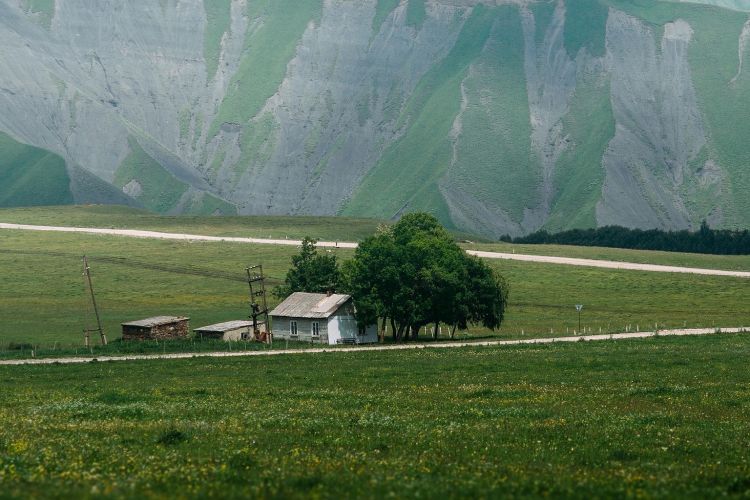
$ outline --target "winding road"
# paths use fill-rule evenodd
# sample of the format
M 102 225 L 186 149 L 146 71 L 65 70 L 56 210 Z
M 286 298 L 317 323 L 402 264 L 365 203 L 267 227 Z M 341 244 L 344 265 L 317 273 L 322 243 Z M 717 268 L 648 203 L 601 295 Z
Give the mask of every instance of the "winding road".
M 737 271 L 660 265 L 603 260 L 493 252 L 467 250 L 468 254 L 487 259 L 498 259 L 551 264 L 625 270 L 690 274 L 750 278 L 750 271 Z M 0 229 L 91 234 L 169 240 L 177 240 L 255 244 L 281 245 L 288 246 L 300 246 L 302 241 L 285 239 L 269 239 L 242 237 L 229 237 L 159 232 L 142 230 L 29 225 L 23 224 L 0 223 Z M 357 247 L 357 243 L 343 242 L 319 241 L 316 246 L 327 248 L 345 248 L 352 249 Z

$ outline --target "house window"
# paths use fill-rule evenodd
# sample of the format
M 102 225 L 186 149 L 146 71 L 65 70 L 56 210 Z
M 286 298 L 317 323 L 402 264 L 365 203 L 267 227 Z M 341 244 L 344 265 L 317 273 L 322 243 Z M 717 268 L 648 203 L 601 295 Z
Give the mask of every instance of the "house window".
M 297 336 L 298 334 L 297 325 L 297 321 L 293 321 L 290 321 L 290 336 Z
M 320 335 L 320 329 L 319 322 L 312 322 L 311 327 L 312 338 L 313 337 L 319 337 Z

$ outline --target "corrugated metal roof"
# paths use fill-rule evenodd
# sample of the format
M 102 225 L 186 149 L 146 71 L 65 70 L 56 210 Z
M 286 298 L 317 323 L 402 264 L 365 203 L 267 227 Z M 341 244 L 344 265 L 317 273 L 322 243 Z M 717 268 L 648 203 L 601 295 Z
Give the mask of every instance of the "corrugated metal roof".
M 337 310 L 351 298 L 349 295 L 341 294 L 334 294 L 330 295 L 300 292 L 296 292 L 291 295 L 275 308 L 269 315 L 280 317 L 313 318 L 327 318 L 334 314 Z
M 253 323 L 252 321 L 240 320 L 230 321 L 194 329 L 197 332 L 218 332 L 222 333 L 243 328 L 247 328 L 252 327 Z
M 185 317 L 162 316 L 158 316 L 154 317 L 136 321 L 126 323 L 122 323 L 122 326 L 149 327 L 159 326 L 188 320 L 191 318 Z

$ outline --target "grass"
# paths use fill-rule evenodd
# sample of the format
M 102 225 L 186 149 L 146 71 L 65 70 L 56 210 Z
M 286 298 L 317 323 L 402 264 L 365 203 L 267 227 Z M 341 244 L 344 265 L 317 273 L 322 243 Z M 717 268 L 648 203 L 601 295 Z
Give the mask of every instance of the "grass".
M 70 179 L 67 172 L 65 161 L 59 156 L 45 150 L 19 143 L 6 134 L 0 132 L 0 207 L 4 207 L 24 205 L 57 205 L 73 203 L 73 196 L 70 190 Z
M 262 175 L 262 170 L 270 160 L 276 144 L 279 125 L 275 117 L 270 113 L 266 113 L 257 119 L 250 122 L 244 127 L 241 140 L 240 148 L 242 152 L 240 160 L 233 168 L 235 181 L 238 182 L 243 174 L 249 171 L 256 175 Z M 221 158 L 222 163 L 225 158 Z
M 490 264 L 505 275 L 511 286 L 510 308 L 500 333 L 502 337 L 535 336 L 558 336 L 572 333 L 578 329 L 575 304 L 583 304 L 582 324 L 593 333 L 623 332 L 628 328 L 633 331 L 676 328 L 689 327 L 739 327 L 750 320 L 750 287 L 747 279 L 714 277 L 710 278 L 694 275 L 605 270 L 588 268 L 495 261 Z
M 372 24 L 373 37 L 378 34 L 387 18 L 399 4 L 399 0 L 377 0 L 375 13 Z
M 610 141 L 615 134 L 615 122 L 611 106 L 609 81 L 601 82 L 591 76 L 585 77 L 579 81 L 570 107 L 570 111 L 563 119 L 563 134 L 569 140 L 567 149 L 561 156 L 556 165 L 555 176 L 556 193 L 553 199 L 551 213 L 546 225 L 549 230 L 556 231 L 572 228 L 596 227 L 596 206 L 600 199 L 605 175 L 602 158 Z
M 627 262 L 662 265 L 743 271 L 750 270 L 750 256 L 727 256 L 670 252 L 662 251 L 638 250 L 598 247 L 585 247 L 566 245 L 539 245 L 496 243 L 461 243 L 466 249 L 535 255 L 541 255 Z
M 406 134 L 386 151 L 355 192 L 343 211 L 344 215 L 364 215 L 390 219 L 408 200 L 411 209 L 435 210 L 443 223 L 450 224 L 447 208 L 439 194 L 437 183 L 450 162 L 452 151 L 449 135 L 453 122 L 460 109 L 461 94 L 460 86 L 472 61 L 480 54 L 489 34 L 494 18 L 491 10 L 480 5 L 475 8 L 471 16 L 465 23 L 456 43 L 448 55 L 423 77 L 401 114 L 399 121 L 409 126 Z M 387 198 L 372 195 L 372 193 L 388 193 Z
M 258 216 L 209 217 L 203 216 L 167 216 L 127 207 L 100 205 L 86 206 L 36 207 L 0 209 L 0 222 L 45 225 L 55 225 L 81 227 L 100 227 L 124 229 L 138 229 L 217 236 L 228 236 L 301 239 L 305 236 L 328 241 L 359 241 L 372 234 L 378 226 L 387 222 L 374 219 L 360 219 L 340 217 Z M 472 238 L 473 243 L 463 243 L 465 248 L 475 250 L 585 258 L 692 267 L 734 270 L 750 270 L 750 256 L 725 256 L 593 247 L 582 247 L 559 245 L 526 245 L 482 242 L 469 235 L 456 234 L 459 239 Z
M 22 3 L 23 8 L 36 16 L 36 22 L 48 30 L 50 29 L 52 20 L 55 12 L 55 0 L 23 0 Z
M 188 242 L 163 242 L 106 237 L 79 237 L 75 235 L 56 235 L 51 237 L 13 232 L 3 234 L 0 243 L 0 259 L 5 285 L 0 293 L 0 317 L 13 319 L 0 327 L 0 337 L 5 342 L 30 342 L 48 347 L 57 342 L 63 346 L 81 344 L 84 325 L 93 326 L 93 320 L 85 300 L 81 269 L 81 257 L 84 253 L 90 256 L 94 284 L 105 327 L 111 340 L 120 336 L 120 323 L 161 314 L 190 316 L 193 328 L 248 316 L 247 284 L 242 281 L 246 266 L 262 263 L 273 284 L 282 281 L 295 247 L 289 247 L 197 244 Z M 172 271 L 167 273 L 161 269 L 166 266 Z M 221 277 L 204 276 L 203 272 Z M 197 268 L 200 274 L 192 274 Z
M 530 164 L 531 136 L 528 97 L 524 75 L 523 47 L 517 43 L 524 38 L 519 17 L 514 7 L 505 7 L 504 12 L 495 14 L 496 18 L 490 37 L 463 84 L 467 105 L 462 117 L 462 130 L 456 144 L 456 163 L 449 169 L 450 184 L 459 183 L 468 194 L 489 206 L 499 205 L 516 221 L 522 220 L 525 209 L 533 208 L 538 198 L 538 186 L 541 181 L 539 166 Z
M 247 288 L 242 276 L 247 265 L 262 263 L 272 285 L 281 281 L 297 248 L 262 245 L 148 240 L 103 236 L 2 230 L 0 234 L 0 267 L 5 285 L 0 290 L 0 317 L 12 319 L 0 325 L 0 351 L 13 351 L 7 345 L 28 343 L 40 350 L 81 346 L 84 324 L 93 325 L 84 292 L 80 259 L 84 253 L 90 256 L 95 287 L 106 330 L 112 341 L 119 336 L 121 322 L 162 314 L 190 316 L 193 327 L 247 317 Z M 488 261 L 510 280 L 512 292 L 506 323 L 498 333 L 475 328 L 469 332 L 470 339 L 491 336 L 510 338 L 571 334 L 577 328 L 576 303 L 584 304 L 584 325 L 594 333 L 623 331 L 627 326 L 642 329 L 688 327 L 736 327 L 750 319 L 750 290 L 746 279 L 622 271 L 504 261 Z M 99 226 L 134 227 L 195 233 L 278 236 L 284 232 L 298 238 L 307 234 L 351 240 L 372 233 L 377 221 L 357 221 L 349 226 L 340 219 L 163 217 L 121 209 L 95 207 L 60 210 L 13 210 L 0 212 L 2 221 L 49 223 L 62 217 L 74 224 Z M 683 258 L 724 268 L 747 264 L 748 258 L 701 256 L 589 248 L 527 247 L 545 253 L 592 257 L 595 252 L 628 260 L 666 261 Z M 465 245 L 473 248 L 507 250 L 503 245 Z M 351 258 L 351 250 L 337 249 L 340 259 Z
M 426 12 L 425 0 L 408 0 L 406 15 L 406 24 L 417 29 L 421 28 L 426 18 L 427 13 Z
M 750 431 L 750 372 L 745 369 L 750 340 L 745 334 L 710 337 L 483 349 L 290 356 L 271 359 L 202 359 L 158 362 L 98 363 L 80 366 L 0 367 L 0 380 L 13 390 L 0 391 L 0 477 L 4 497 L 88 497 L 102 494 L 131 498 L 175 496 L 320 498 L 363 497 L 619 497 L 707 498 L 750 495 L 750 467 L 747 456 Z
M 14 360 L 81 357 L 90 358 L 96 358 L 101 361 L 105 361 L 107 357 L 118 357 L 134 355 L 161 355 L 179 353 L 224 353 L 279 350 L 310 349 L 311 343 L 303 342 L 279 340 L 270 344 L 260 343 L 252 341 L 226 341 L 218 339 L 201 338 L 197 336 L 186 339 L 130 342 L 119 339 L 109 340 L 107 345 L 101 345 L 98 332 L 93 332 L 91 336 L 91 343 L 88 348 L 82 344 L 74 345 L 61 343 L 43 344 L 28 342 L 12 342 L 5 344 L 0 344 L 0 359 L 7 360 Z
M 295 216 L 232 216 L 220 217 L 198 216 L 167 216 L 141 210 L 118 206 L 95 205 L 91 206 L 75 206 L 20 208 L 0 209 L 0 222 L 46 225 L 56 225 L 80 227 L 104 227 L 124 229 L 144 229 L 167 232 L 184 232 L 203 235 L 301 239 L 306 235 L 320 240 L 358 241 L 374 233 L 376 229 L 383 221 L 372 219 L 359 219 L 339 217 Z
M 237 215 L 237 209 L 235 206 L 208 193 L 202 193 L 189 209 L 189 213 L 201 215 Z
M 606 4 L 599 0 L 577 0 L 566 2 L 566 22 L 564 36 L 564 43 L 566 51 L 574 59 L 580 49 L 585 48 L 590 55 L 600 57 L 606 54 L 605 40 L 606 36 L 606 26 L 608 15 L 608 9 Z
M 245 124 L 256 115 L 266 101 L 276 92 L 286 73 L 288 63 L 294 57 L 298 43 L 307 27 L 309 22 L 319 19 L 322 11 L 321 0 L 255 0 L 247 3 L 248 16 L 252 23 L 257 23 L 257 27 L 248 31 L 240 65 L 230 84 L 228 92 L 211 127 L 208 135 L 211 139 L 217 134 L 222 123 L 232 123 Z
M 231 20 L 231 0 L 204 0 L 203 5 L 205 10 L 207 21 L 206 30 L 204 36 L 204 58 L 206 62 L 206 66 L 207 78 L 210 80 L 215 76 L 218 66 L 221 53 L 221 42 L 224 35 L 230 30 Z
M 133 181 L 137 182 L 141 187 L 141 194 L 135 197 L 145 208 L 157 212 L 164 213 L 175 207 L 188 188 L 187 184 L 176 179 L 154 159 L 146 153 L 132 137 L 129 142 L 131 152 L 119 167 L 115 174 L 114 183 L 117 187 L 122 188 Z

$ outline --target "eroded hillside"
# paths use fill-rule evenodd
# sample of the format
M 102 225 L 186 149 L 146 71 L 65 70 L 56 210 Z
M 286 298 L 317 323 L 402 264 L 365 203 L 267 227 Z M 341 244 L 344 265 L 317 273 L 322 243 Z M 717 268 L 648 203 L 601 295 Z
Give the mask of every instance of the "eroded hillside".
M 658 2 L 645 6 L 624 0 L 528 1 L 426 0 L 149 0 L 119 4 L 89 0 L 0 0 L 0 129 L 19 142 L 54 152 L 65 160 L 67 173 L 58 177 L 76 202 L 90 200 L 90 185 L 97 183 L 97 199 L 112 197 L 165 213 L 344 214 L 390 218 L 405 210 L 426 209 L 435 213 L 448 225 L 493 237 L 536 230 L 615 224 L 642 227 L 681 228 L 695 225 L 705 218 L 718 227 L 750 225 L 750 143 L 750 78 L 747 74 L 750 24 L 741 2 L 711 2 L 719 6 Z

